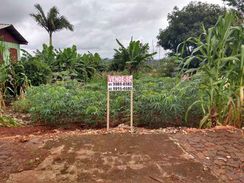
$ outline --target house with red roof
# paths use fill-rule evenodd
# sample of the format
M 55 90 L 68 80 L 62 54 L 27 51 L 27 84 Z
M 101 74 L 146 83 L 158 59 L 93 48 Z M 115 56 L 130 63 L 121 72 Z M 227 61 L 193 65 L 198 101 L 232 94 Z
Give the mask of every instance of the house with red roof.
M 17 31 L 13 25 L 9 24 L 1 24 L 0 22 L 0 63 L 4 63 L 15 62 L 19 60 L 20 58 L 20 45 L 23 44 L 28 44 L 28 43 L 24 37 Z

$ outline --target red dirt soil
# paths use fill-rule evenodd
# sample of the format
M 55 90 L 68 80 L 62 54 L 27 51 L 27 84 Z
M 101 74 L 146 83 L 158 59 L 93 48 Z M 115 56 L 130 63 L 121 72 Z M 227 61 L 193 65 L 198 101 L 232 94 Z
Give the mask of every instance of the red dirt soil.
M 0 128 L 0 183 L 55 183 L 84 182 L 88 183 L 93 182 L 103 182 L 108 183 L 112 182 L 125 183 L 135 182 L 148 183 L 154 182 L 173 183 L 195 183 L 206 182 L 211 183 L 224 182 L 243 183 L 244 170 L 243 166 L 244 162 L 243 156 L 244 143 L 243 130 L 231 128 L 213 129 L 211 130 L 171 129 L 147 130 L 136 127 L 134 135 L 129 133 L 129 128 L 113 128 L 108 134 L 105 129 L 97 130 L 70 130 L 50 128 L 42 126 L 31 126 L 33 127 L 11 128 Z M 216 155 L 214 155 L 213 149 L 216 149 Z M 221 162 L 226 159 L 225 163 Z

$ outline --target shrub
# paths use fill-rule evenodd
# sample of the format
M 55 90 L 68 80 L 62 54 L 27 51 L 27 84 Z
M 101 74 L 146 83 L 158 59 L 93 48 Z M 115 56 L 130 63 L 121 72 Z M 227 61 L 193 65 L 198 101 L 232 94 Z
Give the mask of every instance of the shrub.
M 106 126 L 106 79 L 99 79 L 90 81 L 90 82 L 84 85 L 76 81 L 65 82 L 61 82 L 51 85 L 50 84 L 29 88 L 26 94 L 26 98 L 15 102 L 14 106 L 18 107 L 23 104 L 19 109 L 24 111 L 28 110 L 31 114 L 34 120 L 39 120 L 48 124 L 55 124 L 67 122 L 82 122 L 89 126 Z M 134 112 L 136 125 L 152 127 L 160 127 L 181 125 L 196 126 L 191 120 L 188 124 L 184 124 L 184 115 L 191 103 L 195 101 L 198 96 L 198 79 L 196 78 L 192 81 L 181 81 L 177 78 L 161 78 L 143 77 L 145 78 L 135 79 L 134 84 L 135 91 L 134 94 Z M 129 122 L 130 106 L 130 101 L 129 92 L 111 92 L 110 97 L 111 111 L 111 127 L 120 123 Z M 190 115 L 193 114 L 196 116 L 200 116 L 199 107 L 191 111 Z
M 153 78 L 153 80 L 148 80 L 140 81 L 140 84 L 137 86 L 142 86 L 141 83 L 146 83 L 143 87 L 135 88 L 140 92 L 136 92 L 135 103 L 137 114 L 136 113 L 137 119 L 137 125 L 142 126 L 155 127 L 178 126 L 187 125 L 188 126 L 196 126 L 196 123 L 194 121 L 190 121 L 186 124 L 184 118 L 184 116 L 189 106 L 197 99 L 198 95 L 198 80 L 190 81 L 181 81 L 176 78 L 158 78 L 160 79 Z M 201 116 L 200 110 L 196 107 L 191 114 L 195 114 L 197 116 Z
M 170 57 L 163 59 L 160 61 L 160 65 L 158 69 L 158 71 L 160 75 L 160 76 L 167 77 L 172 77 L 176 76 L 176 75 L 178 71 L 178 65 L 179 65 L 177 61 L 177 58 L 175 57 Z
M 24 70 L 25 68 L 25 73 L 33 86 L 38 86 L 42 84 L 47 84 L 50 79 L 51 75 L 51 70 L 47 64 L 37 59 L 32 60 L 23 62 Z
M 78 121 L 88 121 L 91 119 L 98 121 L 102 115 L 102 108 L 100 100 L 104 94 L 100 92 L 96 91 L 86 91 L 79 87 L 77 87 L 80 83 L 76 83 L 59 83 L 52 85 L 44 85 L 36 87 L 32 87 L 28 90 L 26 94 L 26 98 L 16 102 L 13 104 L 17 107 L 24 103 L 27 108 L 22 109 L 24 110 L 28 110 L 31 114 L 34 120 L 40 120 L 45 123 L 52 124 L 61 123 L 65 121 L 71 122 Z M 94 106 L 93 109 L 98 108 L 101 110 L 96 112 L 91 110 L 91 106 Z
M 56 50 L 52 46 L 48 46 L 44 44 L 42 50 L 36 50 L 36 51 L 34 56 L 28 53 L 27 51 L 23 50 L 23 55 L 21 59 L 23 62 L 28 63 L 36 60 L 40 63 L 38 64 L 34 62 L 35 64 L 29 67 L 39 68 L 37 70 L 45 68 L 45 72 L 52 71 L 52 82 L 61 81 L 74 80 L 74 79 L 82 82 L 90 80 L 95 75 L 100 72 L 105 70 L 106 68 L 99 54 L 97 53 L 92 54 L 90 52 L 83 54 L 78 53 L 76 46 L 73 46 L 69 48 L 60 49 Z M 44 81 L 42 82 L 46 82 L 45 78 L 42 75 L 38 77 L 34 77 L 36 81 L 33 82 L 33 85 L 37 86 L 44 79 Z M 42 78 L 41 81 L 38 81 L 39 77 Z M 49 66 L 48 70 L 46 66 Z M 29 73 L 32 74 L 34 73 Z
M 24 98 L 20 99 L 22 100 L 18 100 L 13 103 L 13 107 L 15 111 L 24 113 L 28 113 L 31 106 L 31 103 L 28 99 Z

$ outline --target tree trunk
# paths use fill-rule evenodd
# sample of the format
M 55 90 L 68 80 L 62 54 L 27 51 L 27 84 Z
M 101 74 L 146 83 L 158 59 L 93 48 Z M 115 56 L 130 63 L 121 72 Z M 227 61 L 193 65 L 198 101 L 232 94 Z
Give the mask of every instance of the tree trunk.
M 49 46 L 52 46 L 52 32 L 49 32 Z

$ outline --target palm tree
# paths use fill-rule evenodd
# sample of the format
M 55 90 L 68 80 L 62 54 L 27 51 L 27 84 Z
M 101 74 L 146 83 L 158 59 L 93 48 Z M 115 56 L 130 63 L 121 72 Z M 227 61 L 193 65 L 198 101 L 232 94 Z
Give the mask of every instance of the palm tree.
M 48 32 L 49 36 L 49 45 L 52 46 L 52 34 L 57 31 L 64 29 L 64 28 L 69 30 L 73 31 L 73 25 L 63 16 L 59 16 L 59 12 L 57 8 L 55 6 L 51 8 L 47 14 L 46 16 L 40 4 L 35 4 L 35 7 L 37 11 L 37 12 L 35 15 L 34 13 L 30 14 L 41 27 L 42 27 Z

